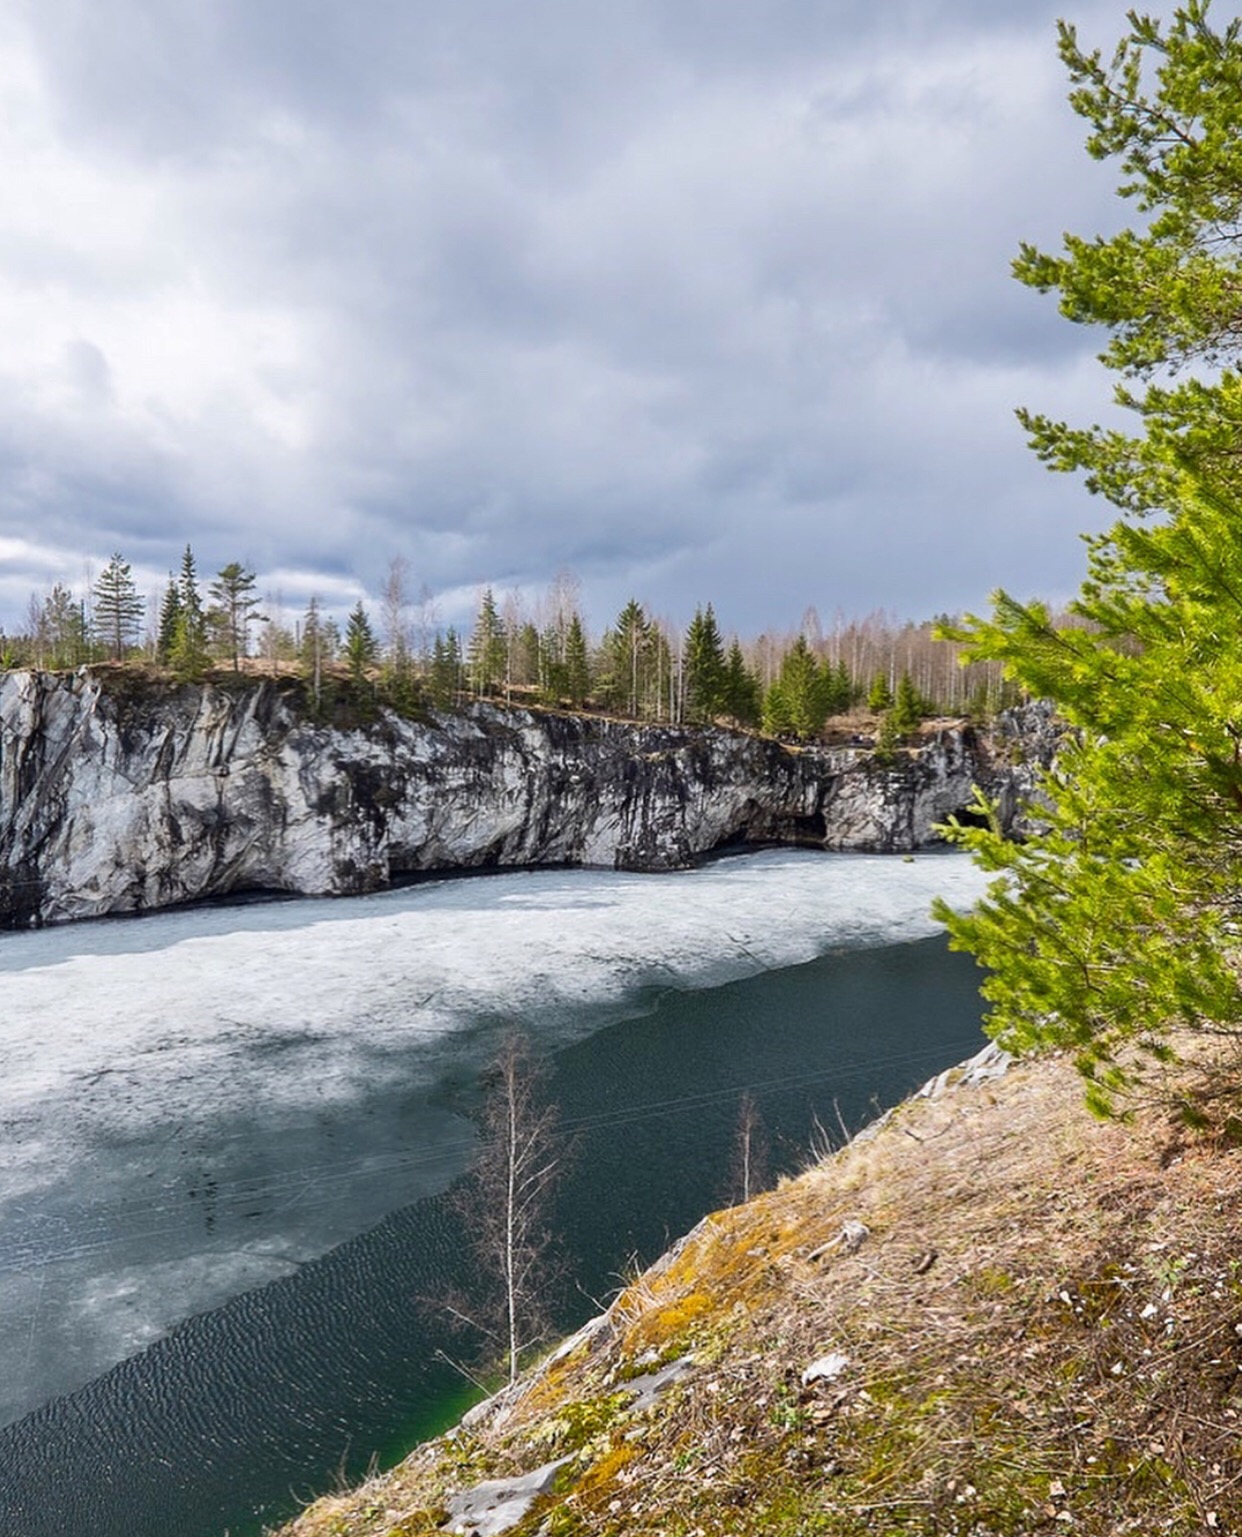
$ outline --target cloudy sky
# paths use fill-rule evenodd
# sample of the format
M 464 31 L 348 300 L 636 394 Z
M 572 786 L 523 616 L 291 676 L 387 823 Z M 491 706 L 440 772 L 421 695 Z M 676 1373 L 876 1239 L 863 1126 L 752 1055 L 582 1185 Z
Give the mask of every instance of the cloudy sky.
M 1110 381 L 1094 359 L 1103 338 L 1076 330 L 1007 275 L 1018 242 L 1116 227 L 1111 174 L 1086 158 L 1055 49 L 1056 0 L 320 0 L 6 0 L 0 9 L 0 625 L 20 626 L 30 596 L 60 579 L 80 589 L 116 549 L 154 591 L 190 540 L 203 573 L 242 559 L 292 614 L 313 594 L 338 609 L 375 596 L 396 555 L 449 622 L 469 616 L 480 583 L 537 595 L 559 569 L 574 573 L 596 629 L 632 594 L 677 621 L 710 599 L 727 630 L 796 625 L 804 609 L 917 617 L 981 604 L 995 585 L 1056 598 L 1078 585 L 1081 531 L 1107 522 L 1107 508 L 1034 462 L 1012 413 L 1019 402 L 1085 421 L 1106 415 Z M 1110 48 L 1124 25 L 1121 6 L 1081 0 L 1069 12 L 1087 41 Z

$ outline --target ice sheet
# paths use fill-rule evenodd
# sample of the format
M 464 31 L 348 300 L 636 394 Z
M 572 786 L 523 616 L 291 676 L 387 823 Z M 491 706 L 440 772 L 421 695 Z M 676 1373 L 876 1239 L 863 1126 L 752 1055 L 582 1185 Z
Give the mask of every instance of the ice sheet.
M 285 1270 L 450 1178 L 469 1150 L 468 1128 L 435 1099 L 445 1082 L 473 1074 L 508 1021 L 520 1019 L 548 1044 L 614 1017 L 647 988 L 707 986 L 843 948 L 907 941 L 936 931 L 927 911 L 934 894 L 965 907 L 982 890 L 983 878 L 963 856 L 940 854 L 913 859 L 782 851 L 721 860 L 689 872 L 638 876 L 596 871 L 529 872 L 429 883 L 364 898 L 206 909 L 0 936 L 0 1316 L 9 1321 L 0 1336 L 1 1421 L 45 1393 L 76 1385 L 179 1319 Z

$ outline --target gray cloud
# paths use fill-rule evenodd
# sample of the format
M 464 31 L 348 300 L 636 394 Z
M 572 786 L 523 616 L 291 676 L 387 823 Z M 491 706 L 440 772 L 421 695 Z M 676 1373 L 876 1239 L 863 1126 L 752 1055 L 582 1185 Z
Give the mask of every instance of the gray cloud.
M 1088 363 L 1101 340 L 1076 332 L 1006 276 L 1019 240 L 1115 223 L 1107 174 L 1085 160 L 1053 51 L 1053 3 L 853 3 L 645 0 L 630 6 L 365 3 L 45 3 L 0 29 L 0 80 L 15 105 L 4 153 L 16 190 L 0 217 L 0 313 L 12 342 L 0 367 L 0 624 L 20 618 L 29 591 L 57 576 L 76 583 L 118 547 L 156 582 L 192 539 L 203 570 L 243 557 L 294 599 L 374 594 L 393 554 L 454 609 L 479 582 L 539 588 L 564 567 L 577 571 L 597 626 L 632 592 L 679 620 L 705 598 L 743 631 L 795 622 L 804 607 L 917 614 L 981 602 L 994 584 L 1069 591 L 1082 563 L 1073 530 L 1102 522 L 1104 510 L 1030 461 L 1011 413 L 1018 401 L 1093 418 L 1106 409 L 1108 381 Z M 1099 1 L 1083 8 L 1084 32 L 1111 42 L 1118 21 Z

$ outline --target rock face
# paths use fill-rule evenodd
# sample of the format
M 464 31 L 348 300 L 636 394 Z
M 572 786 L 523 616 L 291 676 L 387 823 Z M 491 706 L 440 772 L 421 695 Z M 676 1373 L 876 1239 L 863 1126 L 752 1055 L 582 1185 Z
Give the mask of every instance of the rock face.
M 975 782 L 1000 803 L 1003 823 L 1016 826 L 1038 764 L 1048 762 L 1056 742 L 1047 711 L 1036 705 L 1003 719 L 990 735 L 948 728 L 885 765 L 863 747 L 792 747 L 739 732 L 644 725 L 480 703 L 414 720 L 384 710 L 370 721 L 326 725 L 310 718 L 296 683 L 265 680 L 228 687 L 159 685 L 126 674 L 0 673 L 0 928 L 157 908 L 249 888 L 336 895 L 377 889 L 406 871 L 581 863 L 636 871 L 677 868 L 714 849 L 748 843 L 779 843 L 880 852 L 908 851 L 935 841 L 934 824 L 968 805 Z

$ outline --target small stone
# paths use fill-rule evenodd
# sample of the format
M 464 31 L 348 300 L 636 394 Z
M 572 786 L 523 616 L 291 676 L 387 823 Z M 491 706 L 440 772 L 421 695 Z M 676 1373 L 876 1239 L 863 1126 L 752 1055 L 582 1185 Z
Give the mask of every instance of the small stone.
M 840 1352 L 833 1352 L 810 1363 L 801 1375 L 801 1383 L 804 1388 L 818 1381 L 833 1382 L 846 1370 L 850 1363 L 848 1356 Z

